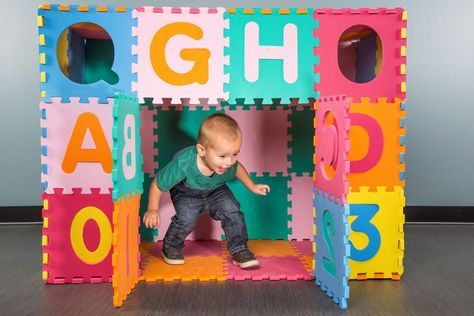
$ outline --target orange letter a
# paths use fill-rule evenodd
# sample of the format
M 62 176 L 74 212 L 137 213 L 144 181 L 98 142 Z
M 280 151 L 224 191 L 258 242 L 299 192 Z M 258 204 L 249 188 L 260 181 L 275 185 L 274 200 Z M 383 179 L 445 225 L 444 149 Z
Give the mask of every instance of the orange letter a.
M 79 116 L 73 129 L 64 157 L 62 164 L 62 168 L 65 173 L 73 173 L 75 170 L 79 162 L 87 162 L 100 163 L 105 173 L 112 173 L 112 161 L 111 152 L 108 144 L 97 116 L 87 111 Z M 94 149 L 82 149 L 82 144 L 87 130 L 89 130 L 96 148 Z

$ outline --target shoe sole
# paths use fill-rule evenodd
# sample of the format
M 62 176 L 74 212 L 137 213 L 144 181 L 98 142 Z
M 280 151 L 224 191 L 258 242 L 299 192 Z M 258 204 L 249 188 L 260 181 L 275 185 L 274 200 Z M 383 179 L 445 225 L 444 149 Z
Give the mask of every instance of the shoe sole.
M 237 266 L 238 266 L 243 269 L 248 268 L 256 267 L 260 265 L 258 260 L 253 260 L 246 262 L 240 263 L 234 260 L 233 259 L 232 263 Z
M 162 251 L 162 256 L 164 260 L 167 264 L 174 265 L 181 265 L 185 263 L 185 260 L 183 259 L 171 259 L 167 258 L 163 252 Z

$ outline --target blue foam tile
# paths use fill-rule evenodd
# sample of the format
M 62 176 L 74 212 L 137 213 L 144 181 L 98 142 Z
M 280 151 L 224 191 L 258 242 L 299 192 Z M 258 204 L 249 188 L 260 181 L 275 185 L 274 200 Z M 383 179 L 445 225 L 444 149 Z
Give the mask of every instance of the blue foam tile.
M 127 8 L 126 12 L 116 12 L 114 7 L 109 7 L 107 12 L 98 12 L 96 6 L 89 6 L 89 10 L 85 12 L 78 11 L 78 5 L 70 5 L 68 11 L 60 11 L 58 5 L 51 5 L 49 9 L 39 8 L 38 15 L 43 17 L 44 26 L 39 27 L 39 34 L 44 35 L 45 45 L 39 47 L 40 53 L 45 53 L 45 64 L 40 65 L 40 71 L 46 73 L 46 82 L 40 83 L 40 89 L 45 92 L 44 102 L 51 102 L 51 97 L 60 97 L 67 103 L 70 97 L 79 97 L 81 102 L 88 102 L 90 97 L 99 97 L 99 103 L 106 103 L 108 98 L 113 97 L 114 93 L 119 91 L 131 93 L 131 70 L 132 56 L 131 52 L 132 34 L 132 8 Z M 63 31 L 76 23 L 88 22 L 99 25 L 109 34 L 113 42 L 114 58 L 110 70 L 119 76 L 119 81 L 114 84 L 110 84 L 103 80 L 92 83 L 85 84 L 74 82 L 64 75 L 58 63 L 57 48 L 58 40 Z
M 317 233 L 315 237 L 316 247 L 317 250 L 314 256 L 315 264 L 314 275 L 316 280 L 316 284 L 331 297 L 338 304 L 341 309 L 347 308 L 347 301 L 349 297 L 349 290 L 348 279 L 350 275 L 348 260 L 350 255 L 349 230 L 348 220 L 349 210 L 349 204 L 339 205 L 321 195 L 314 189 L 314 199 L 313 204 L 316 210 L 315 224 Z

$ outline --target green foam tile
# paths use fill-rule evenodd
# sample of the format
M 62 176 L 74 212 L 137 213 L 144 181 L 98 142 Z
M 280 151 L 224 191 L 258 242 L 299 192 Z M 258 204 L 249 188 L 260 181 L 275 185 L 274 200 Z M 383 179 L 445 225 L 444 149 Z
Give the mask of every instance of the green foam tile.
M 165 110 L 158 108 L 157 121 L 158 143 L 158 170 L 164 166 L 169 162 L 177 151 L 185 147 L 196 144 L 199 127 L 203 120 L 208 116 L 217 112 L 224 113 L 224 110 L 217 110 L 213 107 L 209 110 L 198 109 L 190 110 L 186 108 L 179 110 L 172 106 Z
M 288 198 L 289 191 L 288 186 L 289 177 L 278 174 L 272 177 L 265 173 L 262 177 L 252 173 L 249 175 L 255 183 L 268 184 L 271 189 L 267 196 L 263 196 L 257 195 L 247 190 L 240 181 L 236 180 L 229 183 L 230 188 L 241 205 L 241 209 L 245 216 L 249 237 L 249 239 L 269 239 L 274 240 L 279 239 L 288 240 L 288 236 L 290 232 L 288 225 L 290 218 L 288 214 L 288 209 L 289 205 Z
M 308 173 L 312 174 L 314 170 L 313 159 L 314 148 L 313 144 L 314 130 L 314 111 L 311 106 L 306 106 L 302 107 L 292 107 L 291 114 L 288 116 L 292 127 L 289 128 L 289 133 L 291 136 L 291 140 L 289 143 L 292 153 L 288 156 L 292 166 L 289 168 L 288 173 L 293 173 L 300 175 L 304 173 Z

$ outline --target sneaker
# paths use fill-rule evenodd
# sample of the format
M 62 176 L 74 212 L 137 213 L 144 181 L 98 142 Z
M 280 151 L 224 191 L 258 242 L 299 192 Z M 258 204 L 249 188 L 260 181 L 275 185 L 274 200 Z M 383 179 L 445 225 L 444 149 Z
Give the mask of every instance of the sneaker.
M 233 255 L 233 263 L 234 265 L 238 265 L 239 267 L 244 269 L 247 268 L 255 267 L 259 266 L 259 262 L 255 257 L 251 251 L 247 250 L 243 250 Z
M 184 257 L 182 254 L 181 250 L 175 248 L 169 247 L 167 248 L 163 247 L 162 250 L 162 255 L 164 260 L 167 264 L 174 265 L 180 265 L 185 263 Z

